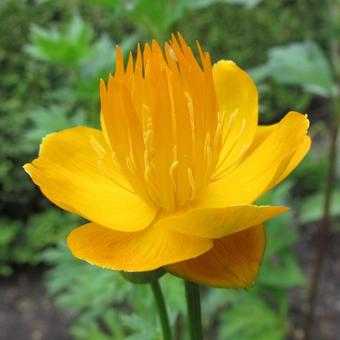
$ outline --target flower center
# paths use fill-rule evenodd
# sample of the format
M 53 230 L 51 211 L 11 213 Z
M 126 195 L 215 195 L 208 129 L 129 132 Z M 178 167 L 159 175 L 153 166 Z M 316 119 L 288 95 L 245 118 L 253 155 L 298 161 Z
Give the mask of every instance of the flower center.
M 200 64 L 196 59 L 192 51 L 180 35 L 177 40 L 173 35 L 171 43 L 165 43 L 164 53 L 154 40 L 150 47 L 147 43 L 142 51 L 138 45 L 136 60 L 130 54 L 126 69 L 119 46 L 116 50 L 116 70 L 114 76 L 110 75 L 107 86 L 101 83 L 101 108 L 103 129 L 112 150 L 114 164 L 120 170 L 139 196 L 150 203 L 167 211 L 171 211 L 192 201 L 199 196 L 206 187 L 217 167 L 222 142 L 222 131 L 225 124 L 223 114 L 219 112 L 213 83 L 211 62 L 209 54 L 202 51 L 199 45 Z M 232 124 L 232 114 L 227 120 Z

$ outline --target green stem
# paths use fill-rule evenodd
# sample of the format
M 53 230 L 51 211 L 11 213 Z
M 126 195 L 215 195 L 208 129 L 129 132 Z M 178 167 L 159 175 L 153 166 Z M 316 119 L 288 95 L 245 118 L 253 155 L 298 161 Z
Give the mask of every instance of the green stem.
M 188 319 L 189 323 L 190 337 L 191 340 L 203 340 L 203 336 L 201 319 L 201 315 L 200 294 L 199 287 L 197 284 L 187 281 L 185 281 L 186 298 L 187 304 Z
M 328 170 L 325 186 L 323 212 L 323 216 L 320 222 L 318 233 L 318 245 L 314 270 L 312 275 L 308 298 L 308 304 L 309 308 L 307 312 L 304 326 L 305 336 L 304 340 L 310 340 L 312 333 L 312 329 L 315 317 L 315 311 L 322 269 L 326 254 L 327 244 L 327 240 L 330 234 L 331 216 L 332 193 L 333 193 L 336 176 L 337 150 L 337 142 L 340 132 L 340 58 L 338 54 L 339 44 L 336 30 L 335 15 L 336 6 L 332 7 L 332 1 L 326 1 L 327 9 L 326 23 L 328 24 L 328 35 L 329 55 L 335 76 L 335 83 L 336 89 L 333 94 L 332 101 L 332 108 L 331 112 L 332 116 L 331 128 L 331 136 L 329 153 Z
M 163 339 L 166 340 L 171 340 L 172 338 L 169 320 L 165 303 L 164 299 L 159 282 L 160 281 L 156 280 L 150 283 L 155 299 L 162 328 L 163 334 Z

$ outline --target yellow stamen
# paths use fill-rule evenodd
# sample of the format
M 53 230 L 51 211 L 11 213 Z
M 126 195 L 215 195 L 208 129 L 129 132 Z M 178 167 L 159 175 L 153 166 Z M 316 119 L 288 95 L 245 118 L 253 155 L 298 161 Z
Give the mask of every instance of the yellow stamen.
M 107 87 L 101 84 L 101 99 L 103 119 L 110 132 L 108 138 L 120 170 L 137 193 L 147 201 L 167 211 L 171 211 L 196 199 L 212 179 L 214 173 L 226 171 L 224 162 L 233 147 L 220 159 L 220 151 L 224 144 L 228 142 L 229 131 L 235 128 L 236 117 L 239 113 L 237 109 L 226 118 L 226 114 L 218 108 L 214 86 L 210 56 L 197 45 L 201 62 L 197 61 L 193 52 L 180 34 L 177 38 L 173 35 L 170 42 L 165 43 L 163 51 L 156 41 L 144 45 L 143 52 L 138 44 L 136 61 L 130 53 L 125 69 L 122 52 L 118 46 L 116 50 L 116 70 L 114 76 L 110 75 Z M 237 135 L 232 141 L 239 139 L 245 128 L 245 122 L 242 122 Z M 224 120 L 228 119 L 227 125 Z

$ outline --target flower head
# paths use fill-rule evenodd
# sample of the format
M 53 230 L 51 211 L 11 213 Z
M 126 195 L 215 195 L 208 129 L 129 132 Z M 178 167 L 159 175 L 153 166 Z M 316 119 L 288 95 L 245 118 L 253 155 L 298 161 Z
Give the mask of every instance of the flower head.
M 306 134 L 309 122 L 305 115 L 290 111 L 277 125 L 258 126 L 258 97 L 256 88 L 250 77 L 233 62 L 224 60 L 212 65 L 209 54 L 202 51 L 198 43 L 198 59 L 180 34 L 164 44 L 163 51 L 156 41 L 142 49 L 138 45 L 136 59 L 130 53 L 126 67 L 120 49 L 116 50 L 116 69 L 114 75 L 110 75 L 107 84 L 101 81 L 101 130 L 84 127 L 77 127 L 48 135 L 42 142 L 39 157 L 30 164 L 25 164 L 25 169 L 47 197 L 61 208 L 83 216 L 91 222 L 73 230 L 68 239 L 68 245 L 75 256 L 102 267 L 126 271 L 146 271 L 165 266 L 169 271 L 194 281 L 222 287 L 245 287 L 251 285 L 258 271 L 264 248 L 263 223 L 288 208 L 252 205 L 261 195 L 283 180 L 300 162 L 310 147 L 310 139 Z

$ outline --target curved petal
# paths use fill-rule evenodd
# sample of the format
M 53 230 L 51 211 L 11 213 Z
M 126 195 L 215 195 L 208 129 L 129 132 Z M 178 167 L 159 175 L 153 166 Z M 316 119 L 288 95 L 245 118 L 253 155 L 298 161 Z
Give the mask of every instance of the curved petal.
M 77 127 L 52 134 L 44 138 L 40 150 L 39 157 L 30 164 L 26 164 L 24 168 L 28 172 L 35 184 L 39 186 L 44 195 L 48 197 L 52 202 L 64 209 L 80 215 L 89 220 L 113 229 L 124 231 L 136 231 L 146 228 L 153 220 L 156 214 L 156 208 L 149 206 L 136 195 L 122 175 L 113 166 L 112 156 L 101 131 L 95 129 L 83 127 Z
M 257 126 L 255 136 L 253 141 L 250 147 L 247 152 L 247 156 L 255 150 L 256 150 L 256 148 L 260 146 L 265 139 L 272 133 L 273 133 L 278 126 L 278 124 L 273 124 L 271 125 L 259 125 Z
M 68 237 L 68 245 L 74 256 L 90 263 L 101 267 L 115 270 L 130 271 L 136 272 L 153 270 L 165 265 L 199 256 L 210 249 L 212 246 L 212 241 L 205 239 L 189 236 L 165 229 L 161 229 L 150 227 L 142 231 L 131 233 L 120 232 L 109 229 L 93 223 L 88 223 L 73 230 Z
M 155 226 L 162 228 L 166 228 L 198 237 L 201 237 L 211 239 L 218 239 L 234 233 L 239 232 L 254 225 L 260 224 L 288 210 L 288 208 L 280 206 L 266 206 L 244 205 L 222 208 L 192 209 L 184 213 L 173 215 L 160 219 Z
M 224 169 L 236 164 L 250 145 L 254 137 L 258 119 L 258 95 L 256 87 L 253 81 L 248 74 L 231 61 L 222 60 L 213 65 L 213 80 L 220 113 L 223 118 L 222 143 L 222 147 L 216 174 L 224 171 Z
M 183 278 L 206 285 L 217 287 L 230 288 L 246 288 L 252 286 L 258 273 L 260 264 L 263 256 L 265 245 L 265 233 L 262 225 L 258 225 L 247 229 L 243 231 L 214 241 L 214 245 L 211 250 L 196 258 L 167 266 L 167 270 L 172 273 Z
M 306 116 L 296 112 L 291 112 L 286 115 L 264 141 L 244 158 L 240 164 L 221 179 L 210 183 L 204 195 L 196 202 L 197 206 L 204 207 L 224 207 L 229 205 L 248 204 L 255 201 L 258 197 L 268 190 L 295 167 L 308 150 L 308 143 L 306 143 L 306 132 L 309 126 L 309 122 Z
M 266 191 L 270 190 L 273 187 L 277 185 L 287 177 L 298 165 L 304 158 L 308 152 L 311 146 L 311 140 L 310 136 L 305 136 L 302 143 L 301 144 L 295 153 L 290 160 L 288 164 L 285 169 L 274 178 L 273 178 L 272 182 Z
M 311 139 L 307 134 L 295 153 L 292 157 L 290 161 L 285 169 L 278 177 L 273 179 L 272 183 L 267 190 L 269 190 L 275 186 L 287 177 L 296 167 L 303 159 L 309 150 L 311 146 Z M 250 149 L 248 151 L 247 155 L 253 152 L 269 137 L 271 133 L 275 132 L 278 124 L 274 124 L 266 126 L 267 125 L 258 126 L 257 128 L 255 137 Z

